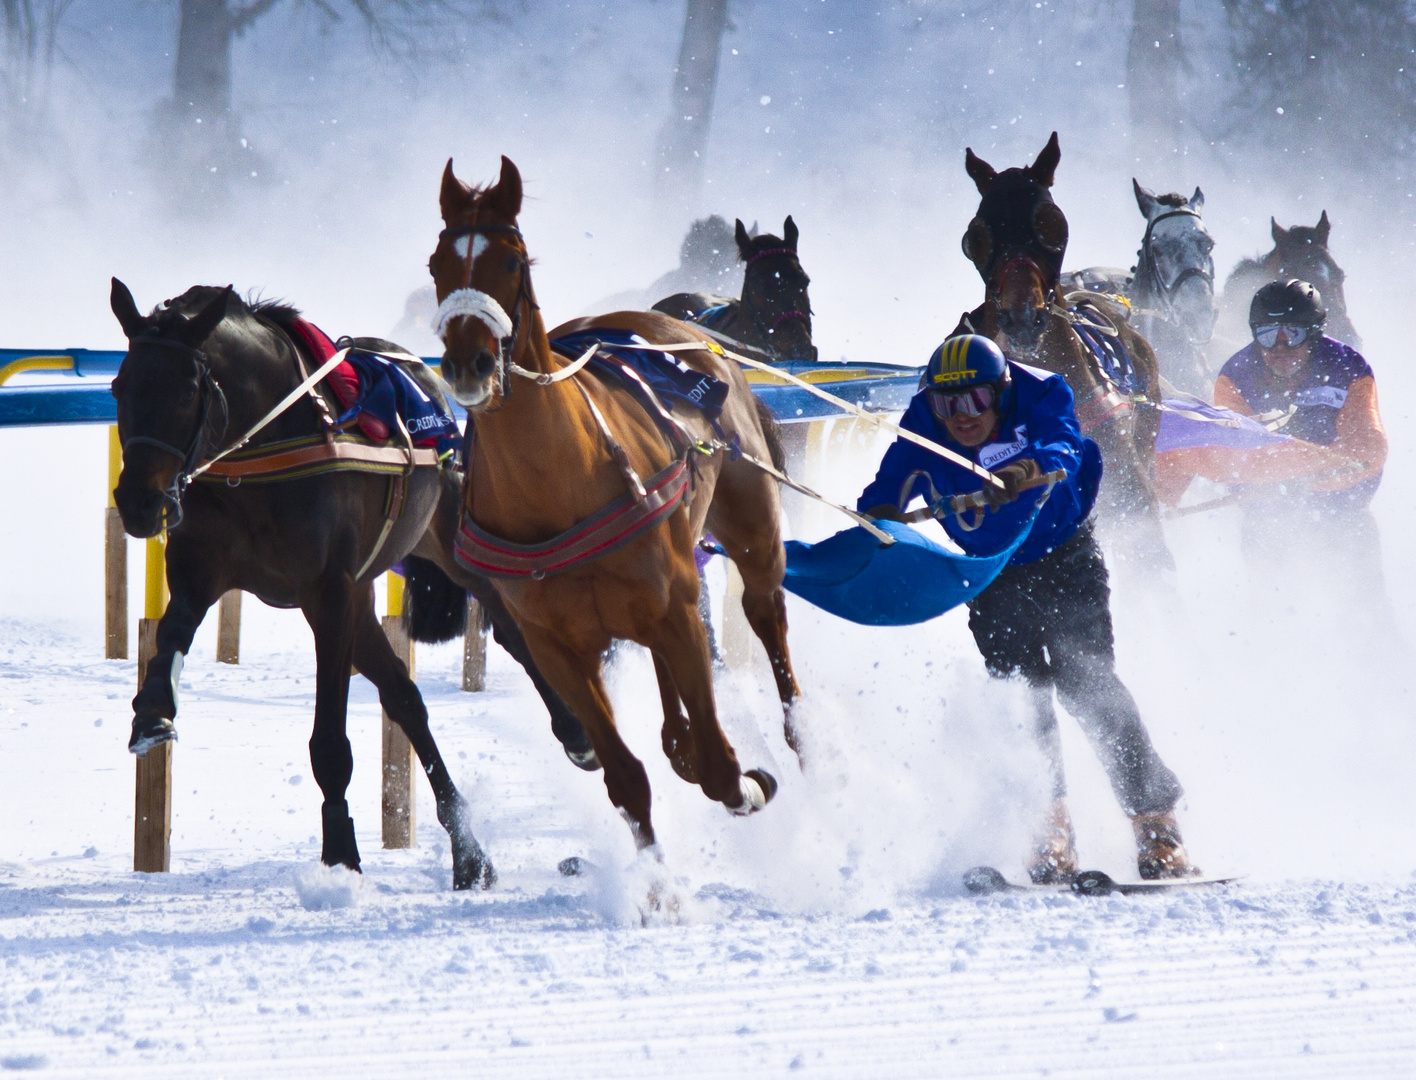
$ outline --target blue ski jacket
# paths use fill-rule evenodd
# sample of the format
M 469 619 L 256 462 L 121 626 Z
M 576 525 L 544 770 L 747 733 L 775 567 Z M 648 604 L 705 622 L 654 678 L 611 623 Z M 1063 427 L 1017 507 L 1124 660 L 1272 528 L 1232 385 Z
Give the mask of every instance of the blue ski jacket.
M 1068 478 L 1054 486 L 1029 535 L 1008 564 L 1023 565 L 1036 561 L 1070 539 L 1092 509 L 1101 477 L 1101 457 L 1095 443 L 1082 437 L 1076 417 L 1072 392 L 1060 375 L 1010 361 L 1011 387 L 994 438 L 975 448 L 953 442 L 943 424 L 935 419 L 924 390 L 914 396 L 900 425 L 992 470 L 1024 457 L 1035 459 L 1043 473 L 1064 469 Z M 928 485 L 921 476 L 909 479 L 916 470 L 926 472 L 942 497 L 982 490 L 982 478 L 909 441 L 898 438 L 885 454 L 875 478 L 858 499 L 857 509 L 862 512 L 883 504 L 905 509 L 914 495 L 930 498 Z M 953 514 L 941 519 L 948 535 L 972 556 L 995 555 L 1011 543 L 1025 523 L 1043 489 L 1024 491 L 1017 500 L 985 514 L 982 525 L 974 531 L 963 530 Z

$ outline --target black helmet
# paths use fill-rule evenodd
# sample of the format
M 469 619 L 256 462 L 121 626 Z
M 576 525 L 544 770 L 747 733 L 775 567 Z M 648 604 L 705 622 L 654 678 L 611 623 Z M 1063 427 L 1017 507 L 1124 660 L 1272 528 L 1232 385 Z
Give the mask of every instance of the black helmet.
M 1250 305 L 1249 324 L 1251 328 L 1276 324 L 1308 327 L 1314 331 L 1325 323 L 1327 313 L 1320 294 L 1312 284 L 1295 278 L 1282 281 L 1275 281 L 1265 285 L 1256 292 Z

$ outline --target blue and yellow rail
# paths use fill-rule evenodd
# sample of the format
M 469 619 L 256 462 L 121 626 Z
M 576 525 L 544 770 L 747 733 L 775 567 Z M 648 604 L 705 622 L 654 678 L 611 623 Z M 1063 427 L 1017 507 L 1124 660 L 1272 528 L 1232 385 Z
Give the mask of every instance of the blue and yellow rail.
M 116 406 L 109 386 L 124 356 L 125 352 L 81 349 L 53 350 L 28 350 L 0 349 L 0 427 L 116 422 Z M 856 405 L 877 412 L 902 412 L 918 388 L 921 369 L 887 364 L 862 364 L 797 361 L 781 364 L 782 369 Z M 745 375 L 755 394 L 762 399 L 781 423 L 802 423 L 841 415 L 837 409 L 800 388 L 777 383 L 766 373 L 747 369 Z M 21 375 L 40 376 L 41 380 L 26 377 L 13 384 L 11 380 Z M 432 366 L 438 366 L 440 358 L 424 358 Z M 461 420 L 462 409 L 453 408 Z

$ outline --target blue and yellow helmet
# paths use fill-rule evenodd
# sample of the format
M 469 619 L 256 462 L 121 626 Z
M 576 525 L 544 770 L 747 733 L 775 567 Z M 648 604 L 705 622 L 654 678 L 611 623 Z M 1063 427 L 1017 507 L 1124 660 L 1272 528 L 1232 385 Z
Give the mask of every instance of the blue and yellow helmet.
M 963 334 L 946 339 L 930 356 L 925 377 L 925 388 L 931 391 L 948 392 L 986 384 L 997 384 L 1000 392 L 1009 380 L 1006 358 L 995 342 L 989 338 L 978 334 Z

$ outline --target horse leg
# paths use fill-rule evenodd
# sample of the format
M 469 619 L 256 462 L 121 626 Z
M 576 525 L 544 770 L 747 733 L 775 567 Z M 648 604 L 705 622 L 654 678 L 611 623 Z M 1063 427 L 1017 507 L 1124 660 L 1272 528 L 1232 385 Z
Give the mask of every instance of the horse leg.
M 346 795 L 352 772 L 352 751 L 346 732 L 348 686 L 354 649 L 355 589 L 349 577 L 342 575 L 320 582 L 313 591 L 313 597 L 304 607 L 305 616 L 314 633 L 317 665 L 315 719 L 309 746 L 313 774 L 324 796 L 322 808 L 322 862 L 328 866 L 342 865 L 356 872 L 361 867 L 352 819 L 349 815 Z
M 576 651 L 545 628 L 529 625 L 523 629 L 524 637 L 537 667 L 584 726 L 596 756 L 604 770 L 605 785 L 611 801 L 621 812 L 630 826 L 637 848 L 642 850 L 656 844 L 650 814 L 651 794 L 647 775 L 642 764 L 624 743 L 616 727 L 601 675 L 601 648 Z
M 766 649 L 784 712 L 784 735 L 787 743 L 800 759 L 801 750 L 790 712 L 800 693 L 791 664 L 787 641 L 785 594 L 781 584 L 785 575 L 785 555 L 777 529 L 776 517 L 760 512 L 776 503 L 764 493 L 755 504 L 741 500 L 752 482 L 765 488 L 767 479 L 755 470 L 746 483 L 731 472 L 752 467 L 740 462 L 725 468 L 710 511 L 710 527 L 736 565 L 744 583 L 742 606 L 748 622 Z
M 523 667 L 543 701 L 551 717 L 552 731 L 572 763 L 585 771 L 594 771 L 600 768 L 591 740 L 577 716 L 541 673 L 527 645 L 524 635 L 490 580 L 479 576 L 467 579 L 467 588 L 489 616 L 494 640 Z
M 177 709 L 177 686 L 184 659 L 197 629 L 209 609 L 221 594 L 203 567 L 188 564 L 182 559 L 168 559 L 168 575 L 171 598 L 157 628 L 155 656 L 149 661 L 143 683 L 132 702 L 134 715 L 129 745 L 129 751 L 140 757 L 154 747 L 177 738 L 174 722 Z
M 376 686 L 384 712 L 402 729 L 417 754 L 435 795 L 438 820 L 450 834 L 454 871 L 454 889 L 463 890 L 478 885 L 485 890 L 493 885 L 497 877 L 490 861 L 472 833 L 469 806 L 456 787 L 430 731 L 426 706 L 403 661 L 397 657 L 375 617 L 371 587 L 365 586 L 358 597 L 352 659 L 360 672 Z
M 689 783 L 696 784 L 700 782 L 690 723 L 681 706 L 680 695 L 666 662 L 657 652 L 653 656 L 655 672 L 659 687 L 664 716 L 661 738 L 663 749 L 677 775 Z
M 672 604 L 652 644 L 657 671 L 664 667 L 672 682 L 666 687 L 661 675 L 661 692 L 667 689 L 682 701 L 688 712 L 693 756 L 697 763 L 697 783 L 709 798 L 722 803 L 732 812 L 746 814 L 762 808 L 774 796 L 777 786 L 775 779 L 760 770 L 742 771 L 735 753 L 719 723 L 714 702 L 706 634 L 696 615 L 696 604 L 687 601 Z

